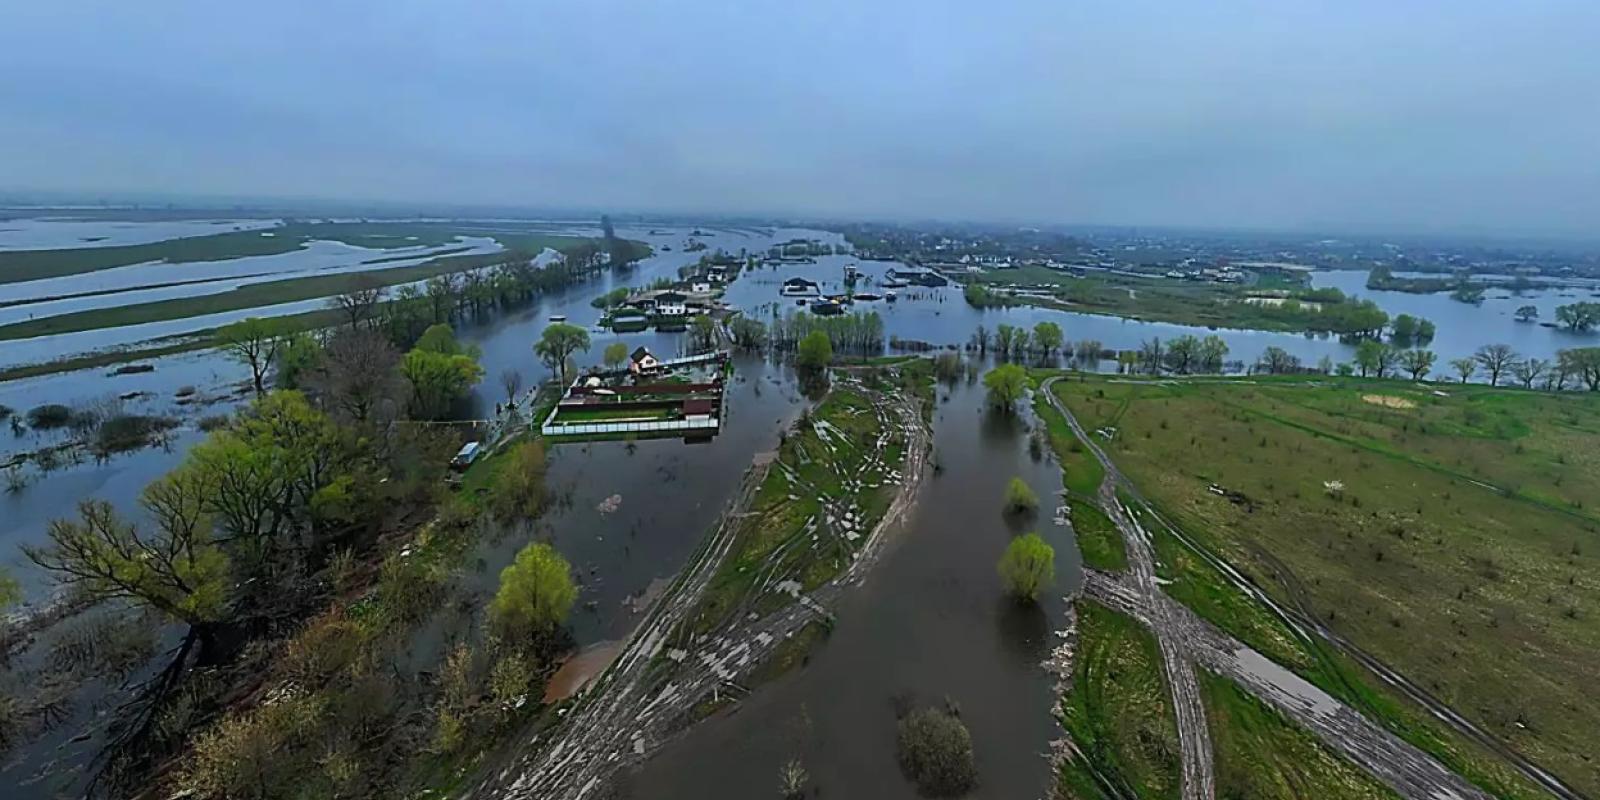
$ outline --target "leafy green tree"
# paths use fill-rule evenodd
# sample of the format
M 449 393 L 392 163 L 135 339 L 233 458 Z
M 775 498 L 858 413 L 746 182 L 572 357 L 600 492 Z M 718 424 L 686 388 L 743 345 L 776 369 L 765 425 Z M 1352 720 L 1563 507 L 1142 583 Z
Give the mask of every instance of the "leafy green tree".
M 1293 372 L 1301 367 L 1300 359 L 1279 346 L 1269 346 L 1263 352 L 1257 364 L 1257 369 L 1271 374 L 1284 374 Z
M 1436 355 L 1433 351 L 1424 349 L 1410 349 L 1400 354 L 1399 359 L 1400 367 L 1408 373 L 1413 381 L 1418 381 L 1425 377 L 1431 369 L 1436 359 Z
M 1585 332 L 1600 324 L 1600 303 L 1582 302 L 1559 306 L 1556 311 L 1556 318 L 1559 323 L 1571 330 L 1579 332 Z
M 589 334 L 584 328 L 566 323 L 554 323 L 545 328 L 540 339 L 534 346 L 535 352 L 559 382 L 566 384 L 570 372 L 570 359 L 574 353 L 588 349 L 591 345 Z
M 1371 375 L 1382 379 L 1393 367 L 1398 356 L 1398 350 L 1393 346 L 1375 339 L 1365 339 L 1357 347 L 1355 361 L 1360 370 L 1362 378 Z
M 228 560 L 211 536 L 201 497 L 201 487 L 187 479 L 168 477 L 149 486 L 141 501 L 158 522 L 154 532 L 141 532 L 138 526 L 121 518 L 110 504 L 102 500 L 82 500 L 77 519 L 54 519 L 47 527 L 48 546 L 23 546 L 26 557 L 64 583 L 97 598 L 126 598 L 196 628 L 221 620 L 227 612 L 230 582 Z
M 1031 602 L 1037 600 L 1039 592 L 1054 581 L 1054 549 L 1036 533 L 1027 533 L 1012 540 L 1001 557 L 997 569 L 1008 591 L 1019 600 Z
M 1222 373 L 1224 361 L 1229 352 L 1229 347 L 1220 336 L 1209 335 L 1200 341 L 1197 355 L 1198 369 L 1203 372 L 1210 373 Z
M 1539 317 L 1539 310 L 1537 306 L 1529 304 L 1521 306 L 1515 311 L 1515 318 L 1521 322 L 1531 322 Z
M 536 637 L 549 632 L 564 622 L 577 596 L 568 562 L 550 545 L 536 542 L 519 551 L 513 563 L 501 571 L 499 588 L 489 607 L 490 616 L 499 634 L 512 641 Z
M 1005 492 L 1004 511 L 1009 514 L 1018 514 L 1036 511 L 1040 500 L 1027 483 L 1019 477 L 1013 477 L 1007 485 Z
M 452 328 L 447 324 L 435 324 L 428 327 L 413 345 L 413 349 L 445 355 L 475 355 L 461 345 L 455 336 Z
M 1033 339 L 1034 345 L 1043 357 L 1048 358 L 1061 349 L 1064 340 L 1064 336 L 1061 328 L 1057 323 L 1045 321 L 1035 324 L 1033 332 Z
M 254 389 L 258 396 L 266 392 L 265 379 L 272 368 L 285 341 L 285 327 L 281 320 L 256 317 L 252 317 L 222 327 L 217 331 L 216 340 L 221 349 L 251 370 Z
M 1200 346 L 1200 341 L 1196 336 L 1186 334 L 1174 338 L 1168 341 L 1165 359 L 1167 367 L 1173 372 L 1179 374 L 1188 374 L 1193 371 L 1198 361 Z
M 625 342 L 618 341 L 607 345 L 603 352 L 603 359 L 607 367 L 614 370 L 620 367 L 629 358 L 629 349 Z
M 422 419 L 436 419 L 443 416 L 455 400 L 465 395 L 483 378 L 484 370 L 471 355 L 454 355 L 426 350 L 419 347 L 407 353 L 401 362 L 400 372 L 411 385 L 412 393 L 411 407 L 413 416 Z
M 1009 413 L 1015 411 L 1015 404 L 1024 396 L 1027 385 L 1027 376 L 1023 367 L 1013 364 L 1002 364 L 989 371 L 983 379 L 991 405 Z
M 800 340 L 797 351 L 797 363 L 800 367 L 812 370 L 823 370 L 831 364 L 833 357 L 833 350 L 831 342 L 826 333 L 821 330 L 813 330 Z

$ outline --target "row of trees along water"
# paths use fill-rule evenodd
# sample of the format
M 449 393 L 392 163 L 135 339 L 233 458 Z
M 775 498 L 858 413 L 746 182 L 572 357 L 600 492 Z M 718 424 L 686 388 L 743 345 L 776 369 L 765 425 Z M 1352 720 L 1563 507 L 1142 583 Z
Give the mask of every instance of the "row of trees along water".
M 392 796 L 432 758 L 458 753 L 506 724 L 549 677 L 570 639 L 563 625 L 576 594 L 568 564 L 546 544 L 531 544 L 502 575 L 500 589 L 485 609 L 456 578 L 469 544 L 487 526 L 525 521 L 545 508 L 543 446 L 535 439 L 499 453 L 493 475 L 472 492 L 445 492 L 446 465 L 466 438 L 460 426 L 434 424 L 483 377 L 475 350 L 458 343 L 449 324 L 580 280 L 606 264 L 593 246 L 540 269 L 521 256 L 508 256 L 489 267 L 432 279 L 424 289 L 364 287 L 331 300 L 339 324 L 311 333 L 280 320 L 250 319 L 223 328 L 216 337 L 224 351 L 250 368 L 254 402 L 214 426 L 173 471 L 145 487 L 132 514 L 99 500 L 83 500 L 74 515 L 50 522 L 45 544 L 23 548 L 27 558 L 58 581 L 76 614 L 87 608 L 90 646 L 38 660 L 49 671 L 0 686 L 0 750 L 23 744 L 67 715 L 77 686 L 130 672 L 157 655 L 155 623 L 182 626 L 182 645 L 116 708 L 96 785 L 112 794 L 161 781 L 164 791 L 198 797 Z M 416 628 L 445 606 L 483 610 L 487 624 L 433 655 L 409 653 Z M 15 581 L 0 575 L 0 603 L 19 601 Z M 100 652 L 144 653 L 108 667 Z M 520 373 L 500 381 L 511 398 L 520 392 Z M 138 635 L 152 644 L 130 650 L 124 640 Z M 83 639 L 65 635 L 55 649 Z M 263 687 L 279 699 L 264 703 Z

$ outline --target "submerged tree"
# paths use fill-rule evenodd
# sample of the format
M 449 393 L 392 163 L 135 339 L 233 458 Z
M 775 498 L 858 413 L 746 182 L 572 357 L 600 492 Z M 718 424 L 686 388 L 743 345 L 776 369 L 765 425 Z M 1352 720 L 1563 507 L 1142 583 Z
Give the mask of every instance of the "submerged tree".
M 1026 390 L 1027 382 L 1026 371 L 1020 366 L 1013 364 L 1002 364 L 989 371 L 983 379 L 991 405 L 1008 413 L 1014 412 L 1016 402 L 1022 398 Z
M 913 711 L 900 720 L 897 729 L 897 746 L 899 762 L 906 776 L 913 781 L 924 795 L 935 797 L 953 797 L 967 792 L 976 782 L 976 769 L 970 733 L 957 716 L 943 709 L 924 708 Z
M 1008 592 L 1020 601 L 1031 602 L 1036 601 L 1040 591 L 1054 581 L 1054 549 L 1036 533 L 1028 533 L 1013 539 L 1007 547 L 997 567 L 999 573 L 1006 586 Z
M 500 635 L 509 640 L 522 640 L 543 636 L 564 622 L 577 596 L 568 562 L 550 545 L 536 542 L 522 549 L 511 564 L 501 571 L 499 588 L 489 607 L 490 617 Z
M 823 370 L 831 364 L 833 356 L 833 349 L 830 339 L 824 331 L 818 330 L 813 330 L 800 341 L 796 358 L 797 363 L 800 367 L 812 370 Z
M 1040 500 L 1027 483 L 1019 477 L 1013 477 L 1006 487 L 1004 501 L 1004 511 L 1008 514 L 1019 514 L 1032 512 L 1036 510 Z

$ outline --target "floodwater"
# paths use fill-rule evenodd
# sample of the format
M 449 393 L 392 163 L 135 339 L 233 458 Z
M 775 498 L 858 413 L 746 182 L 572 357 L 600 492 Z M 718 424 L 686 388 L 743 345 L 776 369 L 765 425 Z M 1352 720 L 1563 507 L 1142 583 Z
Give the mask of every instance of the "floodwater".
M 1427 347 L 1439 354 L 1438 371 L 1447 370 L 1447 360 L 1467 356 L 1485 344 L 1507 343 L 1524 356 L 1552 359 L 1559 349 L 1600 345 L 1600 336 L 1541 326 L 1538 322 L 1555 322 L 1557 306 L 1580 302 L 1596 302 L 1589 291 L 1569 288 L 1541 289 L 1517 293 L 1501 288 L 1487 288 L 1483 304 L 1471 304 L 1455 301 L 1446 293 L 1420 294 L 1392 291 L 1374 291 L 1364 288 L 1368 274 L 1364 271 L 1320 271 L 1313 274 L 1312 283 L 1318 288 L 1331 287 L 1372 300 L 1393 317 L 1403 313 L 1432 320 L 1438 329 L 1435 338 Z M 1513 314 L 1523 305 L 1532 305 L 1539 309 L 1538 321 L 1531 323 L 1518 322 Z
M 463 237 L 446 246 L 381 250 L 357 247 L 333 241 L 312 241 L 304 249 L 280 254 L 215 261 L 167 264 L 152 262 L 34 281 L 0 284 L 0 305 L 48 297 L 62 298 L 0 307 L 0 325 L 76 312 L 222 293 L 249 284 L 358 271 L 386 270 L 417 265 L 444 251 L 458 256 L 496 252 L 502 247 L 490 237 Z
M 153 221 L 128 221 L 73 219 L 68 216 L 21 219 L 0 219 L 0 250 L 68 249 L 143 244 L 171 239 L 273 227 L 282 223 L 280 219 L 212 219 Z
M 959 386 L 936 413 L 934 443 L 942 474 L 930 475 L 913 514 L 861 587 L 849 591 L 838 606 L 836 628 L 805 666 L 756 691 L 738 705 L 699 724 L 624 779 L 623 796 L 640 799 L 777 796 L 779 766 L 798 757 L 810 775 L 812 796 L 835 798 L 915 798 L 915 788 L 901 776 L 895 757 L 896 705 L 955 703 L 973 738 L 979 783 L 970 798 L 1021 798 L 1045 796 L 1052 777 L 1044 755 L 1059 732 L 1053 717 L 1052 679 L 1041 668 L 1064 618 L 1064 594 L 1078 585 L 1080 572 L 1076 548 L 1066 529 L 1053 527 L 1048 506 L 1030 526 L 1010 525 L 999 513 L 1005 483 L 1020 474 L 1048 504 L 1061 484 L 1056 464 L 1031 461 L 1019 421 L 1006 421 L 984 411 L 982 386 Z M 1039 607 L 1022 607 L 1005 597 L 994 566 L 1010 537 L 1021 527 L 1036 527 L 1057 549 L 1057 582 Z

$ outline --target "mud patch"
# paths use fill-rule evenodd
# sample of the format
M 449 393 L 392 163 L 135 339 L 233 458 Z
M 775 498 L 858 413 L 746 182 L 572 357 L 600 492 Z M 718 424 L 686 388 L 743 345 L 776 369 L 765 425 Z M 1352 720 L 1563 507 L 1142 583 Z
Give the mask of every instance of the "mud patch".
M 1413 401 L 1400 397 L 1388 395 L 1367 394 L 1362 396 L 1362 400 L 1367 403 L 1378 405 L 1394 409 L 1412 409 L 1417 406 Z

